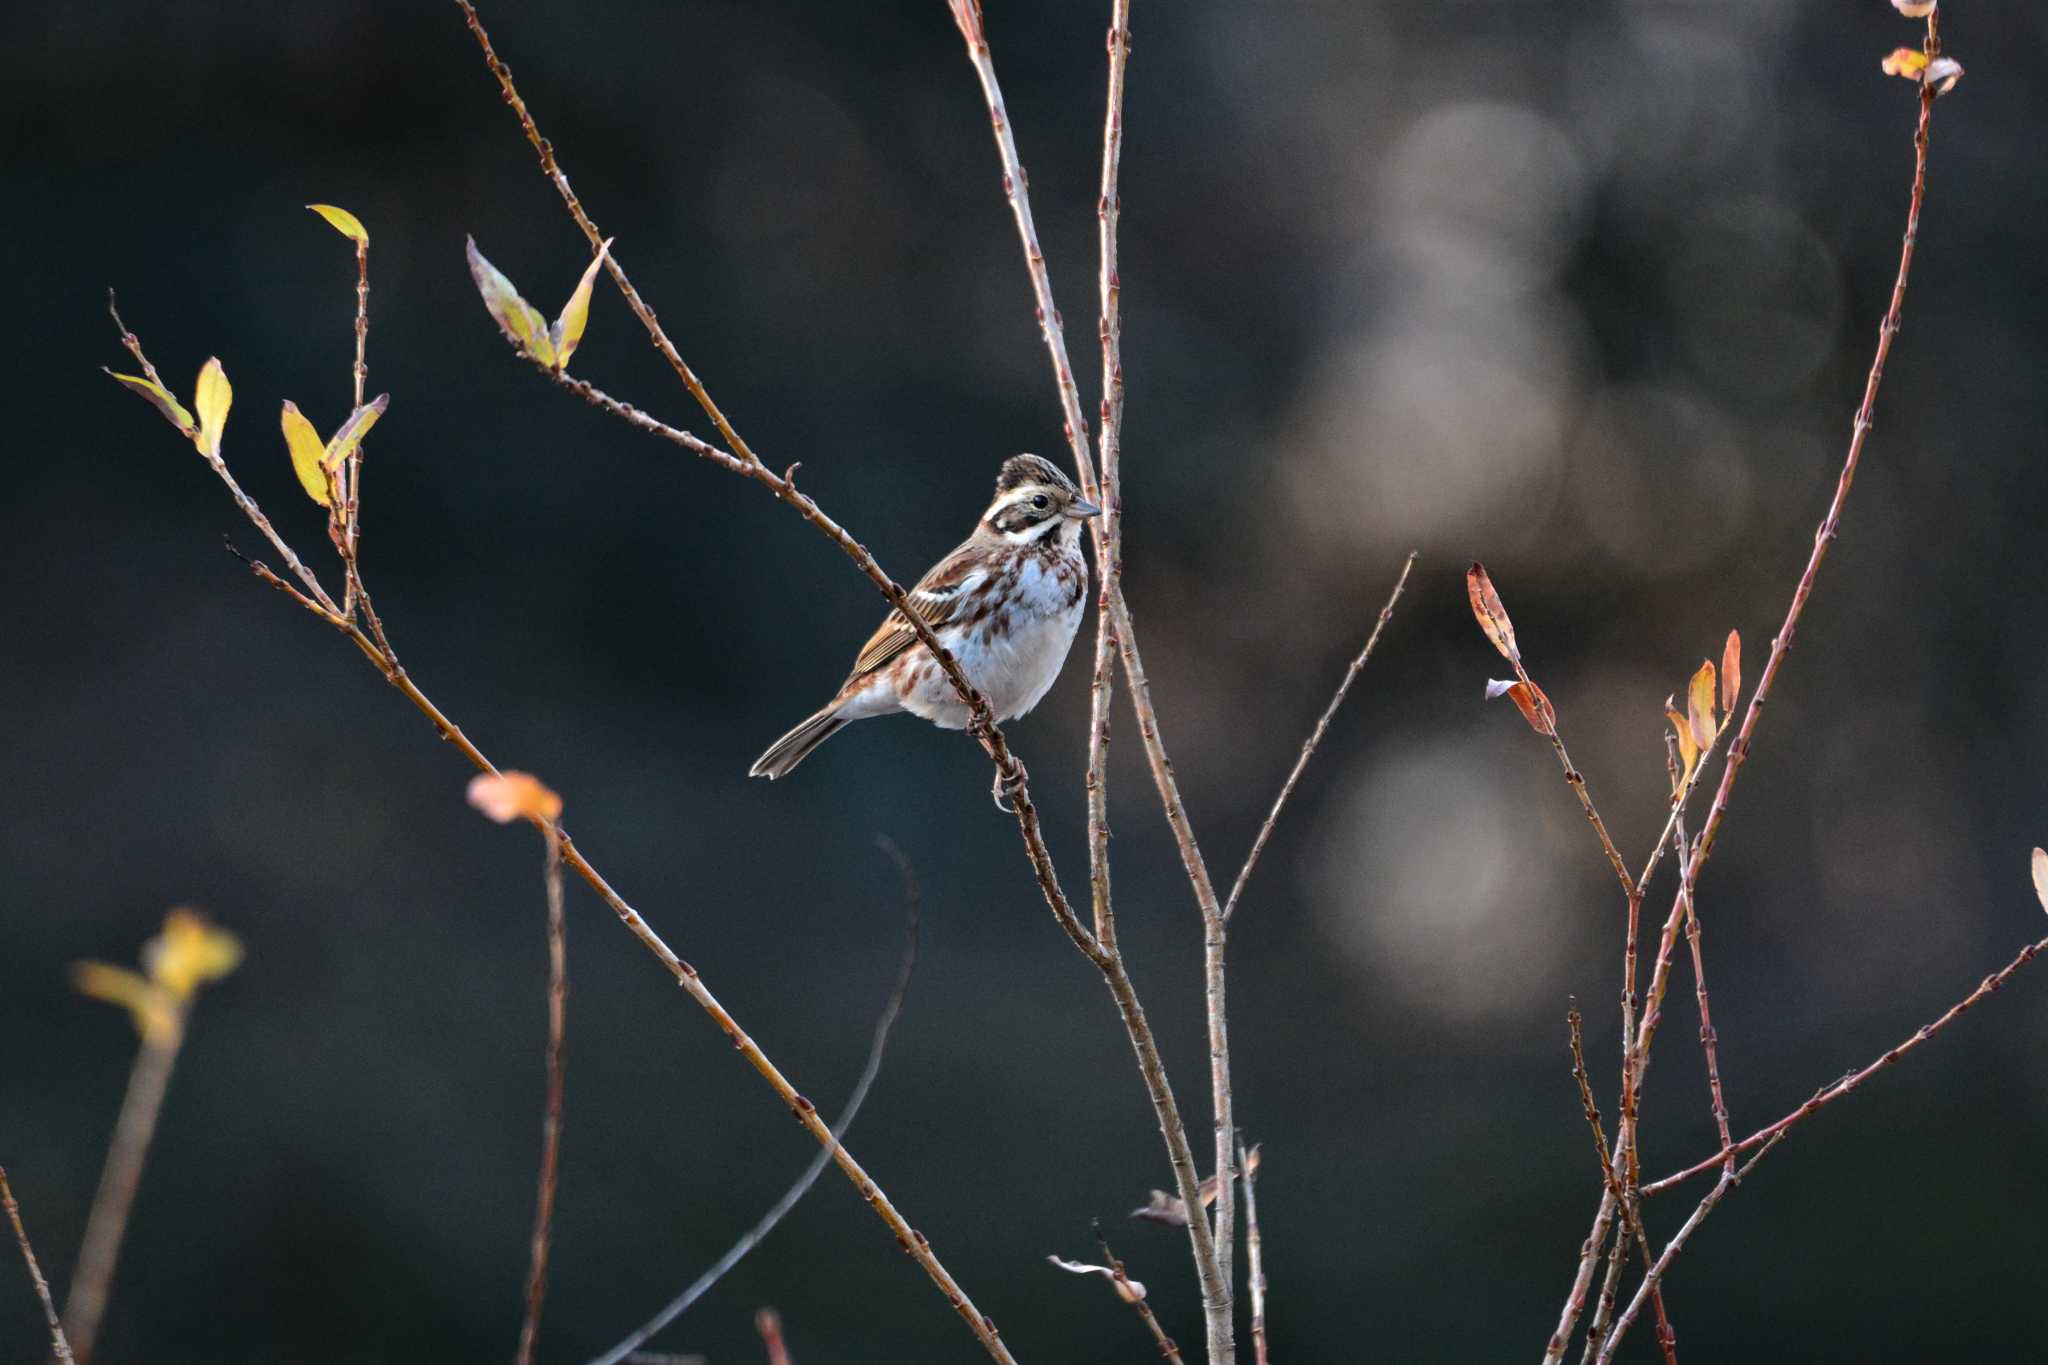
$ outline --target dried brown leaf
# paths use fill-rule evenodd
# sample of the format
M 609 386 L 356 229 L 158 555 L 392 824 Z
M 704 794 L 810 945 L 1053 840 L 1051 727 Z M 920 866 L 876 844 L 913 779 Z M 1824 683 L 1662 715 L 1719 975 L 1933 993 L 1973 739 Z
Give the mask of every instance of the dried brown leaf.
M 1504 606 L 1484 566 L 1475 561 L 1467 571 L 1468 596 L 1475 616 L 1482 630 L 1500 653 L 1512 662 L 1520 660 L 1513 627 Z

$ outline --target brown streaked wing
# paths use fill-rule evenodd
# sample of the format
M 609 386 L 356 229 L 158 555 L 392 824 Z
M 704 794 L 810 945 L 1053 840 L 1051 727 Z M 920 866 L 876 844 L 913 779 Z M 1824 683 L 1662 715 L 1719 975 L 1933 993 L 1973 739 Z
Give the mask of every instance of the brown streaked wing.
M 910 590 L 909 601 L 922 620 L 935 632 L 952 624 L 966 595 L 962 588 L 988 567 L 984 548 L 969 541 L 941 560 Z M 918 642 L 916 634 L 900 611 L 892 611 L 863 647 L 846 681 L 850 682 L 884 667 Z

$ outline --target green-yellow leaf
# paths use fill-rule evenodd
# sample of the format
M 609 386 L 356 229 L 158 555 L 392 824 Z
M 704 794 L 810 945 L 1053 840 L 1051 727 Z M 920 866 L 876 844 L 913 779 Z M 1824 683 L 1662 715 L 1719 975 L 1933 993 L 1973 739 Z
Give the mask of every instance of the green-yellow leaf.
M 337 431 L 327 444 L 320 462 L 328 472 L 337 471 L 354 453 L 360 442 L 388 407 L 391 396 L 387 393 L 356 409 Z
M 1704 751 L 1711 746 L 1718 732 L 1715 713 L 1716 673 L 1712 661 L 1703 661 L 1701 667 L 1694 675 L 1688 687 L 1688 721 L 1693 739 L 1699 750 Z
M 1693 737 L 1687 717 L 1680 714 L 1673 703 L 1675 699 L 1667 699 L 1665 713 L 1674 730 L 1682 768 L 1678 781 L 1681 789 L 1690 781 L 1700 756 L 1700 749 Z
M 200 371 L 195 388 L 195 407 L 198 418 L 198 431 L 193 440 L 202 454 L 218 456 L 225 422 L 232 402 L 232 388 L 218 359 L 210 357 Z
M 321 463 L 324 445 L 316 430 L 293 402 L 286 400 L 282 406 L 281 425 L 294 471 L 306 492 L 316 503 L 324 507 L 331 505 L 327 479 Z
M 124 374 L 105 369 L 105 373 L 148 401 L 182 434 L 195 439 L 198 425 L 190 412 L 162 385 L 146 377 Z
M 487 309 L 509 340 L 528 356 L 551 368 L 556 366 L 556 351 L 546 320 L 521 297 L 509 279 L 483 258 L 472 237 L 467 240 L 466 254 L 472 275 Z
M 565 369 L 585 330 L 594 279 L 607 258 L 612 239 L 607 239 L 587 267 L 549 334 L 556 350 L 555 369 Z
M 368 233 L 358 218 L 347 210 L 327 204 L 308 204 L 307 208 L 319 215 L 339 232 L 362 246 L 368 246 Z

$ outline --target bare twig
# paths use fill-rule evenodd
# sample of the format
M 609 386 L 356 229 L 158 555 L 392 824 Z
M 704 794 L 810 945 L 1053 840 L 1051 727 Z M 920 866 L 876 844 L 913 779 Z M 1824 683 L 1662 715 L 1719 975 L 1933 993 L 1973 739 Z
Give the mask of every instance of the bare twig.
M 1642 1187 L 1642 1194 L 1649 1197 L 1725 1163 L 1733 1156 L 1771 1142 L 1816 1111 L 1853 1092 L 1865 1082 L 1929 1040 L 1985 998 L 2000 990 L 2008 979 L 2031 960 L 2048 951 L 2048 938 L 2023 947 L 2015 958 L 2004 967 L 1984 979 L 1977 988 L 1938 1017 L 1864 1067 L 1817 1091 L 1812 1097 L 1791 1112 L 1702 1161 Z
M 1595 1319 L 1590 1323 L 1587 1344 L 1588 1358 L 1595 1350 L 1612 1310 L 1627 1244 L 1633 1242 L 1640 1250 L 1646 1267 L 1650 1264 L 1647 1244 L 1642 1230 L 1639 1203 L 1627 1197 L 1610 1155 L 1584 1059 L 1581 1016 L 1574 1006 L 1567 1015 L 1573 1071 L 1608 1193 L 1623 1213 L 1623 1222 L 1611 1254 L 1610 1268 Z M 1675 1341 L 1659 1290 L 1655 1296 L 1660 1339 L 1668 1365 L 1675 1365 Z
M 77 1365 L 89 1365 L 104 1315 L 126 1226 L 170 1079 L 184 1037 L 187 1006 L 178 1003 L 178 1024 L 144 1039 L 138 1051 L 104 1165 L 64 1307 L 63 1324 Z
M 51 1293 L 27 1234 L 4 1167 L 0 1167 L 0 1197 L 43 1311 L 50 1334 L 54 1355 L 61 1365 L 73 1365 L 74 1357 L 54 1304 Z
M 894 986 L 874 1029 L 867 1060 L 842 1113 L 831 1128 L 832 1144 L 822 1148 L 793 1185 L 736 1243 L 673 1300 L 611 1350 L 593 1359 L 588 1365 L 617 1365 L 639 1353 L 639 1347 L 685 1312 L 761 1242 L 815 1184 L 863 1105 L 880 1069 L 888 1039 L 904 1002 L 917 962 L 921 921 L 921 899 L 912 865 L 892 841 L 883 838 L 878 843 L 895 864 L 903 882 L 907 916 L 906 945 Z
M 766 1353 L 767 1365 L 791 1365 L 791 1359 L 782 1336 L 781 1321 L 776 1309 L 765 1307 L 757 1311 L 755 1323 Z
M 547 1083 L 536 1203 L 524 1297 L 525 1308 L 516 1355 L 517 1365 L 532 1365 L 546 1290 L 546 1275 L 557 1186 L 564 1111 L 566 998 L 567 990 L 566 932 L 560 846 L 553 829 L 541 830 L 545 848 L 544 883 L 547 912 L 547 933 L 550 965 L 547 998 L 548 1032 L 545 1056 Z
M 1672 950 L 1685 913 L 1686 892 L 1715 845 L 1736 780 L 1747 757 L 1764 708 L 1816 582 L 1818 571 L 1839 531 L 1840 521 L 1869 433 L 1889 351 L 1900 326 L 1924 199 L 1935 87 L 1923 82 L 1919 94 L 1919 112 L 1914 136 L 1915 166 L 1898 268 L 1836 489 L 1816 532 L 1814 545 L 1735 739 L 1728 749 L 1720 781 L 1686 876 L 1662 931 L 1657 963 L 1634 1044 L 1633 1072 L 1640 1082 L 1666 986 Z M 1560 1360 L 1585 1297 L 1598 1236 L 1612 1216 L 1612 1202 L 1604 1193 L 1573 1286 L 1543 1357 L 1544 1365 Z M 1939 52 L 1938 11 L 1929 11 L 1925 47 L 1931 61 Z M 1722 1164 L 1718 1153 L 1707 1166 Z
M 1732 1145 L 1728 1114 L 1717 1055 L 1717 1033 L 1712 1023 L 1708 989 L 1705 978 L 1700 923 L 1695 900 L 1693 879 L 1697 869 L 1697 860 L 1689 858 L 1685 860 L 1686 877 L 1680 889 L 1685 903 L 1687 933 L 1695 977 L 1700 1033 L 1710 1091 L 1710 1106 L 1724 1150 Z M 1682 823 L 1677 836 L 1683 848 L 1684 836 Z M 1732 1166 L 1732 1151 L 1726 1161 Z
M 1248 1271 L 1248 1286 L 1251 1308 L 1250 1331 L 1256 1365 L 1268 1365 L 1266 1321 L 1266 1300 L 1267 1284 L 1264 1268 L 1261 1235 L 1255 1200 L 1255 1181 L 1259 1163 L 1257 1147 L 1247 1153 L 1241 1145 L 1238 1159 L 1244 1185 Z
M 1176 1343 L 1166 1334 L 1140 1289 L 1136 1289 L 1127 1274 L 1124 1263 L 1116 1257 L 1098 1223 L 1094 1230 L 1099 1249 L 1121 1297 L 1132 1306 L 1152 1336 L 1162 1356 L 1176 1365 L 1182 1365 L 1183 1357 Z
M 1353 684 L 1370 658 L 1401 597 L 1419 552 L 1411 551 L 1405 561 L 1395 584 L 1378 615 L 1362 650 L 1351 662 L 1332 697 L 1307 740 L 1257 835 L 1224 905 L 1223 916 L 1227 922 L 1233 917 L 1241 894 L 1269 839 L 1280 814 Z

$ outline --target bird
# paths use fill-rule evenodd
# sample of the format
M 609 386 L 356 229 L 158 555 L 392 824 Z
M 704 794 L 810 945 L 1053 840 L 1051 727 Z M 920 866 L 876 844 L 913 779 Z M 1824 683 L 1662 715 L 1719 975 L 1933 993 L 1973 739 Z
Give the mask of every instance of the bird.
M 1055 464 L 1035 454 L 1019 454 L 1003 462 L 992 499 L 971 535 L 930 569 L 907 594 L 908 604 L 959 663 L 966 677 L 988 700 L 995 720 L 1004 722 L 1028 713 L 1052 687 L 1075 638 L 1089 584 L 1088 566 L 1079 546 L 1084 523 L 1101 512 Z M 775 741 L 751 766 L 748 775 L 773 779 L 785 776 L 828 739 L 856 720 L 906 711 L 947 730 L 966 728 L 971 711 L 899 609 L 871 635 L 833 699 Z

